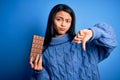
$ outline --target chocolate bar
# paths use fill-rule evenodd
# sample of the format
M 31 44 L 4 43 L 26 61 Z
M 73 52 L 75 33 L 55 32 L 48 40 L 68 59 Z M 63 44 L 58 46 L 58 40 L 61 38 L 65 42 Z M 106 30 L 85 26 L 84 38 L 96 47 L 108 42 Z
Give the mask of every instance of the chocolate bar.
M 36 35 L 33 36 L 33 37 L 31 50 L 30 55 L 30 56 L 35 57 L 38 53 L 41 57 L 42 53 L 42 50 L 44 41 L 44 37 Z

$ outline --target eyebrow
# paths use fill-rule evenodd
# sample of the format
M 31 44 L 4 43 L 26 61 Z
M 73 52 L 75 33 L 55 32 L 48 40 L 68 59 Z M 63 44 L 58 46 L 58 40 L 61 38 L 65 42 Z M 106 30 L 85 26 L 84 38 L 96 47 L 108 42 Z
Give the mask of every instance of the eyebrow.
M 60 16 L 56 16 L 57 19 L 58 17 L 64 19 L 64 17 Z M 68 18 L 67 18 L 67 20 L 72 20 Z

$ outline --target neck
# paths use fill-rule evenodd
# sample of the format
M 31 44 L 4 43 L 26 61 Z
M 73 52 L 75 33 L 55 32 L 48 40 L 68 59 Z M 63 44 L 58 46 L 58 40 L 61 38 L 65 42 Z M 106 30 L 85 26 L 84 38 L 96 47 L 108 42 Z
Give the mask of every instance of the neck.
M 65 35 L 64 33 L 64 35 L 56 34 L 55 37 L 61 37 Z

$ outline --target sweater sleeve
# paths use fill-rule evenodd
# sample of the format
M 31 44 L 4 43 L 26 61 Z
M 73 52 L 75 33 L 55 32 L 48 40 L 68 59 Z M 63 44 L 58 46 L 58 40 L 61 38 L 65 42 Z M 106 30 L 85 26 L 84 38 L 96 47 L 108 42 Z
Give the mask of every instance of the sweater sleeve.
M 93 32 L 93 36 L 91 40 L 93 43 L 94 44 L 95 44 L 97 48 L 98 62 L 102 61 L 103 60 L 109 56 L 109 55 L 117 45 L 117 43 L 114 32 L 112 28 L 112 27 L 105 23 L 99 23 L 95 25 L 93 25 L 95 26 L 90 28 Z
M 32 76 L 30 80 L 49 80 L 49 76 L 46 70 L 45 69 L 44 67 L 43 70 L 38 72 L 39 71 L 33 71 L 33 72 Z
M 32 76 L 30 80 L 51 80 L 48 78 L 50 78 L 47 70 L 46 69 L 45 65 L 44 67 L 45 63 L 44 57 L 42 57 L 43 69 L 42 71 L 34 71 L 33 69 L 33 73 Z M 42 54 L 42 56 L 43 56 L 43 55 Z

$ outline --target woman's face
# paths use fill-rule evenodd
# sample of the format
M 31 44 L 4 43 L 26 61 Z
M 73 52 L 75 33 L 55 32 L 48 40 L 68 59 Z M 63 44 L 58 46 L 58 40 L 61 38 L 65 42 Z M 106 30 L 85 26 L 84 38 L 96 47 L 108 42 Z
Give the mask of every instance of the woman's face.
M 66 33 L 69 29 L 71 25 L 72 19 L 72 18 L 69 13 L 68 13 L 64 11 L 61 11 L 57 12 L 54 18 L 54 28 L 56 31 L 55 37 L 59 37 L 66 34 Z

